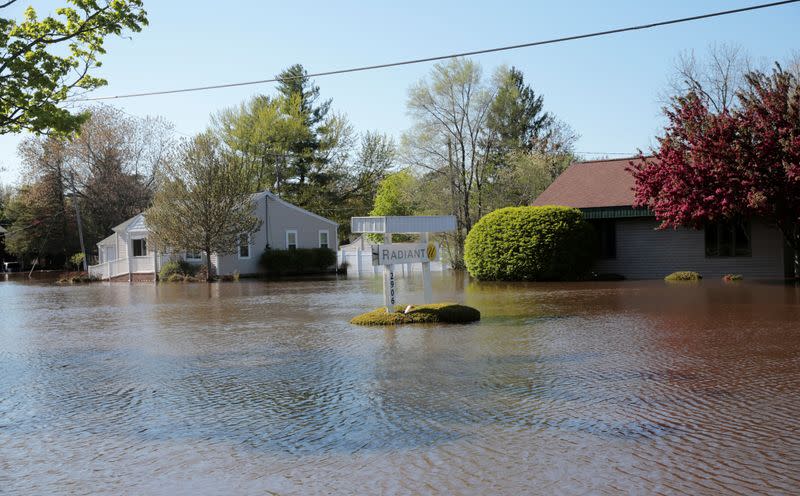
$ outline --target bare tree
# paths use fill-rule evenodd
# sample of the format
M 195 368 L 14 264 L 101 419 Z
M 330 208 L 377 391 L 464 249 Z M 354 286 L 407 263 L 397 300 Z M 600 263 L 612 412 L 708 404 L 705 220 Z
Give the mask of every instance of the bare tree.
M 428 79 L 421 81 L 411 88 L 409 94 L 408 109 L 415 122 L 414 126 L 403 138 L 406 158 L 412 165 L 446 178 L 450 191 L 451 212 L 455 213 L 458 228 L 453 237 L 454 256 L 451 261 L 456 268 L 463 267 L 463 247 L 465 236 L 483 212 L 483 190 L 486 178 L 487 150 L 482 146 L 488 113 L 492 102 L 492 93 L 483 82 L 481 68 L 477 63 L 463 59 L 453 59 L 448 62 L 435 65 Z
M 674 97 L 684 95 L 691 91 L 697 93 L 706 104 L 717 113 L 728 110 L 736 103 L 736 95 L 745 85 L 745 74 L 753 69 L 754 65 L 747 53 L 739 46 L 727 44 L 711 44 L 704 57 L 698 58 L 693 49 L 679 54 L 675 62 L 674 72 L 668 82 L 667 87 L 661 98 L 662 102 L 666 103 Z

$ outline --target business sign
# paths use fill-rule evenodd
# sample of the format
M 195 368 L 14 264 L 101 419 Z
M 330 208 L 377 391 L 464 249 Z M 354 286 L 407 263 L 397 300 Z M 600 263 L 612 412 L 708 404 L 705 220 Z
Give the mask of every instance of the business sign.
M 425 263 L 438 260 L 438 249 L 435 243 L 430 242 L 428 243 L 403 243 L 372 245 L 372 260 L 373 266 L 415 263 Z

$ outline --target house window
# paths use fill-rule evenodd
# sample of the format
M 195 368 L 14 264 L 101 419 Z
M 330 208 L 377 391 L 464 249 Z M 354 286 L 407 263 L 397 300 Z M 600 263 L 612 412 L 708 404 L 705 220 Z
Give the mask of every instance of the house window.
M 751 234 L 750 223 L 746 221 L 732 221 L 728 222 L 717 222 L 706 225 L 705 230 L 705 251 L 707 257 L 747 257 L 752 255 L 751 242 Z
M 250 236 L 247 234 L 243 234 L 239 236 L 238 247 L 238 254 L 240 259 L 245 259 L 250 258 Z
M 596 246 L 595 251 L 599 259 L 616 259 L 616 222 L 613 220 L 599 220 L 591 222 L 595 228 L 596 238 Z
M 144 238 L 141 238 L 132 240 L 133 250 L 133 257 L 142 257 L 147 256 L 147 252 L 146 239 Z
M 286 230 L 286 245 L 287 249 L 297 249 L 297 230 Z
M 197 250 L 198 251 L 188 251 L 187 249 L 186 253 L 185 258 L 187 261 L 198 262 L 196 261 L 201 261 L 202 258 L 201 251 Z
M 326 230 L 320 230 L 319 233 L 319 247 L 322 248 L 329 248 L 329 232 Z

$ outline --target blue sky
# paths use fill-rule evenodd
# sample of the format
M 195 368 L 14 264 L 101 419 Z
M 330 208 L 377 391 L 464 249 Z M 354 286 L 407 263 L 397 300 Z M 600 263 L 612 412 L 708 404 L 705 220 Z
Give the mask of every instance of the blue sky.
M 109 80 L 109 85 L 95 92 L 101 96 L 269 78 L 297 61 L 313 72 L 513 44 L 752 5 L 763 1 L 679 1 L 663 2 L 621 1 L 509 1 L 477 2 L 451 1 L 357 2 L 177 1 L 145 1 L 151 25 L 128 39 L 110 39 L 99 75 Z M 659 99 L 679 52 L 692 49 L 702 55 L 713 42 L 739 45 L 758 61 L 784 60 L 800 47 L 800 4 L 655 29 L 474 57 L 489 75 L 501 63 L 520 68 L 536 91 L 544 95 L 546 108 L 573 127 L 580 136 L 577 151 L 626 153 L 651 146 L 662 122 Z M 358 131 L 377 130 L 399 137 L 410 124 L 405 105 L 408 87 L 426 75 L 431 63 L 317 79 L 324 97 L 333 99 L 333 108 L 346 114 Z M 188 134 L 203 130 L 214 112 L 239 103 L 255 94 L 274 92 L 274 85 L 268 85 L 112 101 L 115 105 L 134 115 L 160 115 L 173 122 L 177 131 Z M 14 183 L 20 178 L 16 148 L 21 137 L 9 135 L 0 138 L 0 183 Z M 63 2 L 51 1 L 35 4 L 41 13 Z

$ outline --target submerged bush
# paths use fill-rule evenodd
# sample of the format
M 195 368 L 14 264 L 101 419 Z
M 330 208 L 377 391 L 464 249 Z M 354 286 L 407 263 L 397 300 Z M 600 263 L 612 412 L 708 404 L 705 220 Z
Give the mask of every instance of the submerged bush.
M 667 281 L 697 281 L 702 279 L 702 277 L 699 273 L 691 271 L 678 271 L 670 274 L 664 278 Z
M 86 272 L 70 272 L 59 278 L 56 282 L 58 284 L 74 284 L 83 283 L 94 282 L 101 281 L 98 277 L 91 275 Z
M 472 276 L 482 280 L 565 280 L 581 278 L 588 273 L 593 259 L 594 233 L 579 209 L 559 206 L 543 206 L 539 207 L 511 207 L 500 209 L 486 215 L 477 222 L 468 234 L 465 245 L 465 260 L 468 271 Z
M 312 274 L 317 274 L 327 272 L 336 265 L 336 254 L 333 250 L 326 248 L 279 250 L 267 248 L 261 256 L 260 265 L 265 274 L 272 276 L 278 276 Z
M 740 274 L 727 274 L 722 277 L 724 282 L 730 282 L 739 281 L 743 280 L 743 276 Z
M 188 278 L 192 278 L 198 273 L 198 266 L 189 263 L 183 260 L 172 260 L 164 263 L 159 272 L 159 279 L 163 281 L 167 281 L 171 282 L 182 281 Z
M 420 323 L 467 323 L 480 320 L 480 312 L 476 309 L 468 306 L 449 303 L 440 303 L 415 306 L 410 306 L 409 310 L 405 313 L 405 307 L 399 306 L 395 307 L 396 311 L 388 314 L 384 306 L 352 318 L 351 323 L 359 325 L 396 325 Z

